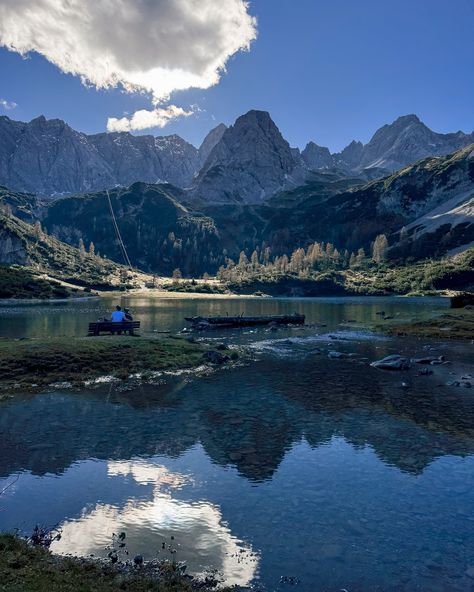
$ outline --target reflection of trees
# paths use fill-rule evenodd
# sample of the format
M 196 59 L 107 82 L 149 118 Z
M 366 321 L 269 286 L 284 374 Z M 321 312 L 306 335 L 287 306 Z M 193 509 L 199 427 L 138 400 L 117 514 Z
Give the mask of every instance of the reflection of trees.
M 447 393 L 447 388 L 438 394 L 431 392 L 432 384 L 423 377 L 410 376 L 414 382 L 409 392 L 404 391 L 392 377 L 352 361 L 328 362 L 312 357 L 291 362 L 291 371 L 280 361 L 261 361 L 251 368 L 219 373 L 203 380 L 155 387 L 145 386 L 133 391 L 108 394 L 108 388 L 89 395 L 45 395 L 3 404 L 0 419 L 0 475 L 6 475 L 23 468 L 39 474 L 62 471 L 75 461 L 92 457 L 117 460 L 158 454 L 176 457 L 199 441 L 217 464 L 235 464 L 246 479 L 257 480 L 270 478 L 293 443 L 305 437 L 312 446 L 318 446 L 336 436 L 342 436 L 356 447 L 371 445 L 382 460 L 411 472 L 420 472 L 433 458 L 447 454 L 465 455 L 474 452 L 474 412 L 467 399 Z

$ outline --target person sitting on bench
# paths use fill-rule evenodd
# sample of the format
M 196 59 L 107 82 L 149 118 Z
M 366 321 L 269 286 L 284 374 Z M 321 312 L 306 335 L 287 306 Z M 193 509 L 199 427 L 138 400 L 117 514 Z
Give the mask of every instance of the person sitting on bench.
M 124 309 L 125 320 L 128 321 L 133 321 L 133 317 L 128 307 Z
M 111 319 L 112 322 L 121 322 L 126 320 L 126 316 L 124 312 L 122 310 L 120 305 L 116 305 L 116 310 L 112 312 Z

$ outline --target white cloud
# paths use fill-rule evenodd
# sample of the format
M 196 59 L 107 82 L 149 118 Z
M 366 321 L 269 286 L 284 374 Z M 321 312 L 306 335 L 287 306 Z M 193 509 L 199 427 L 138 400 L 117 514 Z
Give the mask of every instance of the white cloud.
M 174 105 L 163 108 L 157 107 L 152 110 L 137 110 L 131 118 L 123 117 L 121 119 L 113 118 L 109 118 L 107 124 L 107 130 L 110 132 L 140 130 L 155 127 L 163 128 L 170 120 L 180 117 L 187 117 L 193 114 L 193 110 L 187 111 Z
M 6 100 L 7 99 L 0 98 L 0 107 L 6 110 L 11 110 L 16 108 L 17 106 L 17 104 L 15 102 Z
M 195 87 L 205 89 L 217 83 L 228 59 L 238 51 L 248 49 L 252 40 L 256 38 L 256 21 L 248 12 L 248 3 L 244 0 L 0 0 L 0 44 L 23 55 L 35 50 L 66 73 L 80 76 L 82 82 L 100 88 L 108 88 L 120 85 L 128 92 L 150 92 L 155 106 L 174 91 Z M 151 123 L 159 119 L 153 110 L 148 118 Z M 137 121 L 142 123 L 145 117 L 137 114 Z

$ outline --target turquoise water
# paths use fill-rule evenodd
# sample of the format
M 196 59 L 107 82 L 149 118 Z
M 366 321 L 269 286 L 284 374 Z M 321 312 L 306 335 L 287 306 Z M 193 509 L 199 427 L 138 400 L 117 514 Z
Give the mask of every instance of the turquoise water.
M 265 312 L 296 309 L 327 326 L 271 332 L 264 330 L 226 333 L 229 344 L 247 342 L 255 360 L 236 368 L 198 377 L 177 377 L 162 385 L 134 387 L 107 385 L 80 395 L 66 391 L 23 396 L 0 404 L 0 490 L 18 475 L 19 479 L 0 499 L 0 528 L 30 532 L 36 523 L 61 526 L 64 537 L 53 545 L 54 552 L 105 555 L 113 532 L 126 531 L 130 553 L 167 556 L 160 543 L 174 539 L 178 559 L 184 560 L 192 573 L 203 573 L 208 567 L 220 570 L 226 582 L 253 586 L 256 590 L 351 591 L 473 590 L 474 544 L 474 388 L 447 386 L 454 380 L 473 373 L 473 344 L 385 339 L 347 326 L 343 321 L 372 318 L 382 305 L 387 314 L 425 315 L 428 307 L 442 307 L 443 302 L 319 301 L 256 301 Z M 30 318 L 37 314 L 29 308 L 1 315 L 3 333 L 10 333 L 20 326 L 31 335 L 46 326 L 77 332 L 93 312 L 57 308 L 41 313 L 37 325 Z M 433 375 L 419 376 L 420 365 L 400 374 L 371 369 L 368 362 L 392 353 L 426 355 L 428 346 L 451 361 L 450 365 L 431 367 Z M 168 303 L 148 301 L 138 307 L 150 327 L 154 318 L 160 318 L 159 325 L 177 328 L 191 309 L 242 307 L 242 303 L 174 301 L 166 318 Z M 353 355 L 347 359 L 331 359 L 326 355 L 331 349 Z M 281 581 L 282 576 L 298 582 Z

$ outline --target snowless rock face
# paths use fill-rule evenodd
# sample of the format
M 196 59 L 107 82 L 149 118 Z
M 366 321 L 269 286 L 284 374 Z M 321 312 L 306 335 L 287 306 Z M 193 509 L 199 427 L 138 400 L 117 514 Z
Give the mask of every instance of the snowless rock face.
M 221 139 L 223 135 L 227 128 L 224 124 L 221 123 L 210 131 L 205 138 L 202 143 L 198 151 L 199 163 L 199 168 L 201 168 L 205 163 L 211 152 L 216 145 Z
M 392 171 L 397 170 L 408 164 L 415 162 L 428 156 L 439 156 L 449 154 L 474 142 L 474 134 L 465 134 L 461 132 L 446 134 L 435 133 L 422 123 L 416 115 L 409 115 L 399 118 L 392 124 L 383 126 L 374 135 L 368 144 L 364 146 L 358 168 L 367 168 L 380 167 Z
M 231 202 L 238 203 L 259 203 L 286 186 L 290 186 L 293 180 L 291 176 L 296 172 L 297 166 L 291 148 L 266 111 L 251 111 L 237 119 L 234 125 L 226 129 L 221 139 L 212 150 L 198 176 L 193 195 L 206 202 L 219 203 Z
M 333 167 L 337 167 L 350 172 L 359 172 L 365 169 L 379 169 L 391 172 L 429 156 L 444 156 L 474 143 L 474 133 L 468 134 L 460 132 L 445 134 L 436 133 L 431 130 L 415 115 L 407 115 L 399 118 L 391 124 L 385 125 L 378 130 L 367 144 L 353 141 L 340 153 L 331 154 L 327 148 L 321 147 L 311 142 L 306 147 L 302 155 L 308 167 L 313 170 Z
M 319 146 L 313 142 L 309 142 L 301 154 L 302 157 L 307 166 L 312 170 L 316 170 L 335 167 L 334 158 L 328 148 Z
M 156 182 L 165 181 L 184 187 L 190 183 L 198 165 L 198 150 L 177 135 L 160 137 L 148 136 L 134 136 L 128 133 L 120 133 L 87 135 L 76 131 L 60 120 L 46 120 L 43 116 L 26 123 L 13 121 L 6 117 L 0 117 L 0 184 L 20 191 L 27 191 L 47 196 L 51 195 L 93 191 L 120 185 L 129 185 L 135 181 Z
M 23 243 L 20 238 L 13 233 L 7 228 L 2 226 L 0 222 L 0 264 L 5 264 L 9 265 L 13 264 L 24 265 L 28 265 L 28 256 Z

